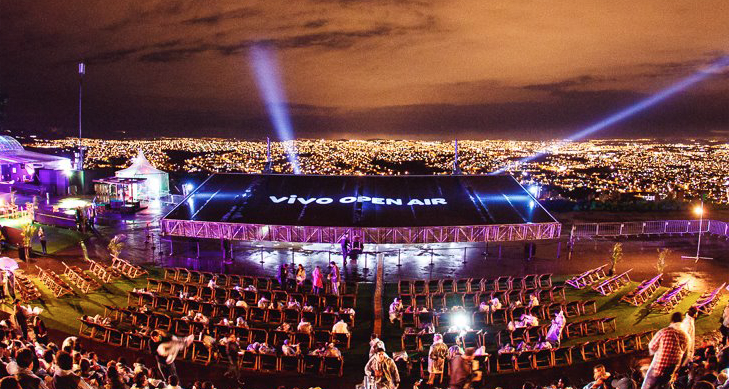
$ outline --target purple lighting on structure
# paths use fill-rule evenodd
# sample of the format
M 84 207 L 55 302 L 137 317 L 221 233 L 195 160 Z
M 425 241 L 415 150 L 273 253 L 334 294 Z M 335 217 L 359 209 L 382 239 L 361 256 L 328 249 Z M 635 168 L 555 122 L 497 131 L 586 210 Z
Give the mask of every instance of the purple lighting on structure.
M 640 101 L 576 133 L 565 139 L 565 141 L 574 141 L 579 140 L 624 120 L 655 105 L 679 92 L 684 90 L 705 79 L 714 74 L 717 74 L 724 70 L 729 64 L 729 56 L 722 58 L 708 66 L 660 91 L 655 94 Z M 534 155 L 519 160 L 518 163 L 526 163 L 557 150 L 558 146 L 548 150 L 544 150 Z M 492 175 L 503 173 L 509 166 L 505 166 L 489 174 Z
M 301 172 L 295 148 L 293 144 L 293 130 L 288 110 L 288 106 L 283 89 L 281 85 L 279 72 L 274 51 L 268 47 L 260 45 L 254 45 L 251 49 L 250 53 L 252 70 L 253 69 L 257 86 L 265 103 L 268 114 L 280 141 L 284 143 L 284 150 L 295 175 Z

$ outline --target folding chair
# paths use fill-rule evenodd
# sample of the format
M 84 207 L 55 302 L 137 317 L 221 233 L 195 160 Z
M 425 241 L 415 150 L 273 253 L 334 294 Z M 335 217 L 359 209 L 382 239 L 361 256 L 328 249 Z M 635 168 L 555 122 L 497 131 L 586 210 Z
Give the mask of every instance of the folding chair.
M 511 281 L 511 289 L 514 290 L 521 290 L 526 289 L 525 285 L 525 281 L 524 277 L 513 277 Z
M 428 350 L 433 343 L 434 339 L 434 334 L 432 333 L 428 333 L 426 334 L 421 334 L 419 337 L 419 342 L 421 351 L 422 350 Z
M 401 349 L 410 353 L 414 352 L 419 351 L 419 341 L 417 333 L 403 333 L 401 337 Z
M 278 370 L 279 366 L 279 361 L 278 357 L 274 354 L 259 354 L 259 363 L 258 370 L 262 372 L 273 372 Z
M 564 306 L 564 312 L 566 317 L 568 318 L 580 316 L 581 312 L 580 306 L 581 302 L 579 301 L 570 301 L 572 302 L 567 302 Z
M 480 292 L 467 292 L 462 294 L 462 303 L 463 307 L 467 310 L 472 310 L 477 309 L 480 302 Z
M 608 338 L 601 341 L 601 345 L 602 349 L 600 353 L 601 356 L 604 357 L 616 356 L 624 353 L 622 345 L 622 341 L 618 338 Z
M 553 351 L 552 349 L 543 349 L 535 352 L 533 356 L 533 367 L 536 369 L 544 369 L 551 368 L 555 366 Z
M 435 294 L 430 294 L 429 299 L 429 304 L 430 308 L 436 311 L 440 311 L 446 308 L 447 308 L 447 306 L 445 300 L 445 295 L 442 293 L 433 293 Z
M 551 272 L 546 274 L 542 274 L 538 276 L 538 286 L 541 288 L 551 288 L 552 286 L 552 276 Z
M 423 280 L 413 280 L 415 281 L 411 281 L 411 294 L 414 295 L 427 295 L 429 292 L 428 285 L 427 281 Z
M 463 295 L 458 293 L 452 292 L 448 293 L 446 293 L 443 298 L 444 300 L 445 306 L 450 309 L 456 306 L 463 306 L 464 302 L 463 299 Z
M 268 312 L 267 322 L 271 324 L 275 324 L 277 325 L 282 323 L 283 321 L 283 311 L 279 309 L 269 309 Z
M 335 376 L 339 377 L 343 376 L 343 361 L 341 357 L 330 357 L 328 356 L 323 358 L 322 368 L 324 376 Z
M 572 354 L 573 346 L 564 346 L 556 349 L 552 349 L 553 359 L 553 367 L 559 367 L 568 366 L 572 364 Z
M 575 322 L 570 322 L 565 325 L 563 333 L 565 338 L 567 339 L 575 337 L 579 337 L 584 336 L 585 332 L 584 323 L 583 321 L 579 321 Z
M 301 347 L 304 348 L 308 349 L 312 347 L 313 342 L 313 338 L 310 334 L 299 332 L 297 332 L 293 334 L 293 343 L 296 344 L 300 344 Z M 302 352 L 303 354 L 303 349 Z
M 515 366 L 517 371 L 528 370 L 534 368 L 534 357 L 537 352 L 531 351 L 523 351 L 515 355 Z
M 258 354 L 246 351 L 245 351 L 241 357 L 239 362 L 241 369 L 253 371 L 258 369 L 258 360 L 259 362 Z
M 472 315 L 472 324 L 473 328 L 483 328 L 489 324 L 489 313 L 486 311 L 475 311 Z
M 268 308 L 261 308 L 254 306 L 249 308 L 249 322 L 254 323 L 263 323 L 267 322 Z
M 492 292 L 496 291 L 496 285 L 495 280 L 492 279 L 482 278 L 479 283 L 480 291 L 484 293 Z
M 302 363 L 302 373 L 307 374 L 321 374 L 322 370 L 323 358 L 319 356 L 313 355 L 304 355 Z
M 512 277 L 510 276 L 499 276 L 495 281 L 495 290 L 498 291 L 507 291 L 512 289 Z
M 599 324 L 601 333 L 606 334 L 604 333 L 608 333 L 608 329 L 611 332 L 615 332 L 617 328 L 615 327 L 617 326 L 616 321 L 616 317 L 605 317 L 607 318 L 598 319 L 600 320 Z
M 590 342 L 586 342 L 580 345 L 580 355 L 583 361 L 589 361 L 601 358 L 601 351 L 602 347 L 599 341 L 592 341 Z
M 581 306 L 582 315 L 589 315 L 596 314 L 597 312 L 597 304 L 596 300 L 590 299 L 591 300 L 582 301 Z
M 319 327 L 329 328 L 333 327 L 336 322 L 337 318 L 337 314 L 328 312 L 322 312 L 319 316 Z
M 317 347 L 325 345 L 325 344 L 330 342 L 332 336 L 330 330 L 326 330 L 322 329 L 323 330 L 318 330 L 314 331 L 314 341 L 316 345 L 315 347 Z
M 440 287 L 441 293 L 452 293 L 457 291 L 456 288 L 456 281 L 452 279 L 442 279 L 440 283 Z
M 496 369 L 497 373 L 509 373 L 514 372 L 517 370 L 516 366 L 516 362 L 514 354 L 510 353 L 505 353 L 501 354 L 498 354 L 496 358 Z
M 472 292 L 472 283 L 473 279 L 471 278 L 464 278 L 466 279 L 461 279 L 457 280 L 455 284 L 454 291 L 458 293 L 468 293 Z
M 250 341 L 251 343 L 255 342 L 262 343 L 268 343 L 268 332 L 264 329 L 259 329 L 253 328 L 249 330 L 250 336 Z
M 403 312 L 401 316 L 400 328 L 407 327 L 411 327 L 416 326 L 416 322 L 415 315 L 413 312 Z
M 194 341 L 192 345 L 193 351 L 192 357 L 192 361 L 196 363 L 201 363 L 204 365 L 208 365 L 212 361 L 213 351 L 212 349 L 207 347 L 202 341 Z
M 350 348 L 351 336 L 351 334 L 347 333 L 333 333 L 332 332 L 331 337 L 332 342 L 336 345 L 341 348 L 348 349 Z
M 591 336 L 599 334 L 604 332 L 601 331 L 601 319 L 589 319 L 583 321 L 583 328 L 585 336 Z
M 121 347 L 125 344 L 125 334 L 123 331 L 113 328 L 107 328 L 106 342 L 111 345 Z
M 641 345 L 638 337 L 635 333 L 623 336 L 617 338 L 621 343 L 621 345 L 623 352 L 628 353 L 634 352 L 641 351 Z
M 302 360 L 301 356 L 292 356 L 280 355 L 280 361 L 278 371 L 287 372 L 301 372 L 301 364 Z
M 428 293 L 432 294 L 435 293 L 443 293 L 442 284 L 441 285 L 441 280 L 428 280 L 427 283 Z
M 531 274 L 524 276 L 523 280 L 525 289 L 541 289 L 538 279 L 538 275 L 534 274 Z

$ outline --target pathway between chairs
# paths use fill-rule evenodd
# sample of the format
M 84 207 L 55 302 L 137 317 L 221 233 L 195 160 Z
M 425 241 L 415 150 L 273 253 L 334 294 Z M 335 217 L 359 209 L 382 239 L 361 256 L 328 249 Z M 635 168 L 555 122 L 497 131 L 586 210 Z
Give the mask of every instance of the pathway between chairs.
M 374 307 L 374 333 L 381 335 L 382 333 L 382 299 L 384 288 L 384 254 L 381 253 L 377 255 L 377 263 L 376 280 L 373 305 Z

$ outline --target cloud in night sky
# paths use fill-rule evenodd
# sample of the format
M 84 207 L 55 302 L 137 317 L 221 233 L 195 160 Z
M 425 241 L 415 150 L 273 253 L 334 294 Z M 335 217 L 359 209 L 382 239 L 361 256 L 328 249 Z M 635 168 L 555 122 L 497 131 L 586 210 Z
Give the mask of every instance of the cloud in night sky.
M 135 0 L 116 2 L 89 0 L 15 2 L 0 0 L 0 91 L 9 96 L 5 128 L 73 134 L 76 123 L 77 76 L 75 63 L 83 58 L 89 64 L 84 86 L 87 136 L 213 135 L 260 139 L 272 131 L 248 64 L 250 46 L 263 43 L 277 50 L 295 131 L 298 137 L 365 138 L 377 137 L 438 139 L 451 137 L 548 138 L 565 136 L 671 84 L 729 53 L 729 5 L 723 0 L 708 0 L 692 3 L 653 1 L 602 0 L 533 2 L 462 0 L 409 1 L 385 0 L 219 1 Z M 598 136 L 726 135 L 729 121 L 729 76 L 724 72 L 652 109 L 604 132 Z

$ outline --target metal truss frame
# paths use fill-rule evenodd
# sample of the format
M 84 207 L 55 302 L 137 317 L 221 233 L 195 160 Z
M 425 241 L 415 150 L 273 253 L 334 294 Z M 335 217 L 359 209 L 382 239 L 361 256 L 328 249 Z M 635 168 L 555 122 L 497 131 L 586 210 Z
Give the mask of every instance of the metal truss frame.
M 180 237 L 245 241 L 270 241 L 300 243 L 337 243 L 346 232 L 351 236 L 360 235 L 366 244 L 414 244 L 464 242 L 499 242 L 556 239 L 561 235 L 561 223 L 550 223 L 516 224 L 477 226 L 396 227 L 359 228 L 343 227 L 291 226 L 194 221 L 168 219 L 161 219 L 162 234 Z

